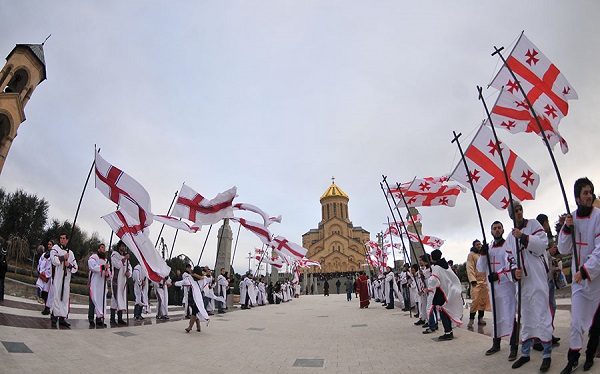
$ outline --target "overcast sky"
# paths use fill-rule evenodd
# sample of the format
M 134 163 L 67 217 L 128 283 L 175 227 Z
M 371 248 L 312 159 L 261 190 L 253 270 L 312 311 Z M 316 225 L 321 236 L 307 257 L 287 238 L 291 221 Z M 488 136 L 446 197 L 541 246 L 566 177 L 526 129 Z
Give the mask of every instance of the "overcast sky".
M 485 114 L 477 95 L 476 85 L 486 87 L 499 67 L 499 58 L 490 56 L 496 46 L 510 50 L 521 31 L 559 68 L 579 94 L 579 100 L 570 102 L 570 112 L 559 127 L 571 150 L 567 155 L 555 152 L 572 209 L 574 179 L 586 175 L 600 186 L 597 152 L 600 99 L 600 37 L 597 31 L 600 4 L 596 1 L 462 1 L 440 2 L 376 1 L 99 1 L 0 1 L 0 54 L 7 56 L 17 43 L 40 43 L 52 33 L 44 48 L 48 79 L 37 88 L 25 109 L 27 119 L 20 127 L 0 177 L 0 186 L 11 192 L 19 188 L 49 200 L 51 218 L 73 220 L 78 201 L 97 144 L 104 158 L 139 181 L 150 192 L 154 214 L 166 214 L 172 199 L 184 182 L 207 198 L 236 185 L 240 201 L 256 205 L 272 215 L 283 215 L 283 223 L 271 225 L 271 232 L 301 244 L 301 236 L 318 225 L 321 213 L 319 199 L 335 175 L 335 183 L 350 196 L 349 215 L 354 225 L 370 230 L 373 240 L 390 214 L 379 186 L 382 173 L 395 182 L 450 173 L 458 161 L 456 146 L 450 143 L 453 130 L 461 133 L 465 148 Z M 455 207 L 422 207 L 424 234 L 443 238 L 445 258 L 464 263 L 473 239 L 482 237 L 470 191 L 460 196 Z M 542 177 L 535 200 L 523 203 L 526 218 L 546 212 L 553 222 L 565 208 L 547 150 L 535 135 L 499 132 L 499 136 Z M 77 223 L 86 231 L 97 232 L 108 242 L 111 230 L 101 218 L 116 207 L 89 184 Z M 208 228 L 196 234 L 179 233 L 174 252 L 197 260 Z M 262 243 L 242 228 L 234 266 L 238 272 L 248 267 L 247 255 Z M 480 200 L 488 240 L 490 223 L 498 219 L 511 226 L 507 214 Z M 213 228 L 201 263 L 214 266 L 217 229 Z M 166 227 L 163 236 L 170 248 L 176 230 Z M 485 88 L 484 94 L 492 105 L 497 91 Z M 150 237 L 155 241 L 161 224 L 153 223 Z M 231 225 L 235 236 L 238 224 Z

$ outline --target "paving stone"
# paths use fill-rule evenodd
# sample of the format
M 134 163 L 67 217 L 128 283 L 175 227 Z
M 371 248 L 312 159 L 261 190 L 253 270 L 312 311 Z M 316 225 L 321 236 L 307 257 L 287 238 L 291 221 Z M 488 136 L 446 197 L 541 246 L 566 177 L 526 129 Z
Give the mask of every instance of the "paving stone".
M 25 343 L 21 342 L 14 342 L 2 341 L 2 343 L 7 351 L 10 353 L 34 353 L 31 350 Z

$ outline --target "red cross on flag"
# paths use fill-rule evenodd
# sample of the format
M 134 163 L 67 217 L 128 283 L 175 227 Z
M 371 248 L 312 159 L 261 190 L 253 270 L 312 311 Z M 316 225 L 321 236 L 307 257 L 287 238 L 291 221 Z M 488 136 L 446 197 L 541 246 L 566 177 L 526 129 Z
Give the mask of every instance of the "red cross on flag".
M 522 95 L 515 95 L 504 89 L 501 90 L 496 102 L 490 114 L 495 128 L 502 128 L 514 134 L 522 132 L 530 133 L 534 133 L 541 137 L 539 127 L 527 105 Z M 557 130 L 557 126 L 553 126 L 548 117 L 538 114 L 538 118 L 550 145 L 553 147 L 557 144 L 560 144 L 563 155 L 568 152 L 568 146 L 566 141 Z
M 282 218 L 281 215 L 277 217 L 271 217 L 265 212 L 261 209 L 251 204 L 243 203 L 237 203 L 233 205 L 233 211 L 237 210 L 248 211 L 258 214 L 263 218 L 264 224 L 267 227 L 274 222 L 281 223 Z
M 568 114 L 568 100 L 578 98 L 577 93 L 555 65 L 522 33 L 515 46 L 506 60 L 507 64 L 514 73 L 538 115 L 543 115 L 557 121 Z M 503 66 L 489 86 L 499 89 L 504 88 L 511 93 L 522 96 L 517 84 L 506 66 Z
M 386 237 L 390 235 L 390 234 L 396 236 L 400 237 L 400 234 L 397 227 L 393 224 L 390 224 L 387 229 L 384 233 L 384 237 Z
M 151 210 L 151 202 L 149 194 L 141 184 L 120 169 L 112 165 L 102 158 L 98 152 L 96 152 L 95 159 L 95 186 L 101 193 L 119 206 L 121 210 L 127 212 L 131 217 L 136 217 L 141 224 L 145 227 L 149 226 L 153 220 Z
M 277 236 L 271 241 L 270 246 L 276 250 L 293 259 L 302 259 L 306 254 L 308 250 L 299 245 L 289 241 L 285 238 L 281 236 Z
M 263 225 L 259 223 L 245 220 L 246 219 L 233 217 L 231 220 L 239 223 L 245 228 L 253 233 L 259 237 L 259 238 L 264 244 L 269 245 L 271 241 L 271 234 L 267 228 Z
M 482 125 L 464 154 L 476 193 L 478 193 L 498 209 L 503 210 L 507 208 L 509 201 L 505 178 L 501 162 L 492 131 L 488 126 Z M 530 168 L 525 161 L 508 148 L 504 143 L 500 142 L 500 146 L 505 163 L 510 182 L 511 191 L 514 199 L 521 201 L 526 200 L 534 200 L 537 187 L 540 181 L 540 176 Z M 461 160 L 450 176 L 453 179 L 469 187 L 468 175 Z
M 314 261 L 306 258 L 301 258 L 303 259 L 297 260 L 297 265 L 302 268 L 307 268 L 310 266 L 317 266 L 321 268 L 321 266 L 319 262 L 318 261 Z
M 232 202 L 236 195 L 237 188 L 233 187 L 219 194 L 214 199 L 209 199 L 205 198 L 191 188 L 184 184 L 180 191 L 175 205 L 172 212 L 173 216 L 187 219 L 193 222 L 197 225 L 206 225 L 216 223 L 225 218 L 233 218 L 233 211 Z
M 430 246 L 435 249 L 437 249 L 441 248 L 445 241 L 439 238 L 432 236 L 421 236 L 421 240 L 424 245 L 426 245 Z M 419 243 L 419 238 L 416 233 L 408 232 L 408 237 L 410 241 Z M 406 236 L 406 233 L 403 233 L 404 236 Z
M 170 272 L 170 268 L 166 263 L 154 246 L 147 235 L 143 232 L 143 228 L 138 220 L 130 216 L 127 212 L 121 209 L 102 217 L 116 234 L 126 245 L 133 254 L 145 268 L 150 279 L 156 282 L 161 282 Z
M 441 177 L 429 177 L 421 179 L 416 179 L 411 182 L 407 182 L 400 185 L 400 190 L 404 196 L 406 203 L 409 207 L 432 206 L 447 206 L 451 207 L 455 206 L 456 200 L 459 194 L 465 191 L 464 188 L 454 183 L 448 183 L 448 176 Z M 398 189 L 389 189 L 394 196 L 398 206 L 404 206 L 404 202 Z

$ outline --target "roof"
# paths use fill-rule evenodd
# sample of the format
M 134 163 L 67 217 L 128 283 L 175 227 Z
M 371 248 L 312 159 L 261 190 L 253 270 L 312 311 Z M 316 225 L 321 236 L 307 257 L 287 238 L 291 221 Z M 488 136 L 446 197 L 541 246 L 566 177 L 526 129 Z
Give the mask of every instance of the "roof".
M 17 44 L 15 48 L 9 54 L 6 59 L 8 60 L 14 51 L 18 49 L 19 47 L 23 47 L 29 49 L 42 65 L 43 69 L 43 75 L 41 81 L 42 81 L 46 79 L 46 70 L 44 54 L 43 49 L 43 45 L 41 44 Z
M 343 197 L 349 199 L 348 195 L 341 190 L 333 181 L 331 185 L 320 198 L 321 200 L 325 198 L 332 197 Z

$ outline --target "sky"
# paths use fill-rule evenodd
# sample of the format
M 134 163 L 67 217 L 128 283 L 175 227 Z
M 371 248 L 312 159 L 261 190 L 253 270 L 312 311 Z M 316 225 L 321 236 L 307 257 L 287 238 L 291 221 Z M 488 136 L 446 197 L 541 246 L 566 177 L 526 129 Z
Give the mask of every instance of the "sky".
M 598 1 L 458 1 L 447 2 L 363 1 L 116 1 L 90 2 L 86 1 L 0 1 L 0 54 L 7 56 L 17 43 L 40 44 L 51 34 L 44 46 L 47 79 L 37 87 L 25 109 L 26 121 L 20 126 L 0 178 L 0 186 L 10 193 L 20 188 L 50 202 L 49 218 L 72 221 L 97 146 L 106 160 L 129 174 L 149 191 L 154 214 L 166 214 L 173 197 L 184 182 L 207 198 L 236 185 L 239 191 L 235 202 L 253 203 L 273 216 L 282 214 L 283 223 L 271 225 L 271 232 L 301 244 L 303 234 L 318 226 L 321 216 L 319 198 L 334 180 L 349 197 L 349 216 L 353 224 L 369 231 L 373 240 L 390 214 L 379 185 L 384 174 L 394 183 L 450 173 L 460 158 L 451 132 L 460 133 L 465 148 L 486 114 L 476 92 L 479 85 L 491 106 L 498 92 L 487 87 L 502 63 L 492 54 L 495 45 L 510 50 L 522 31 L 562 72 L 579 94 L 559 128 L 570 147 L 569 154 L 555 153 L 571 209 L 575 206 L 572 186 L 577 177 L 586 176 L 600 185 L 597 152 L 600 99 L 599 83 L 600 39 L 596 29 L 600 8 Z M 457 263 L 465 262 L 473 240 L 483 238 L 470 190 L 459 197 L 455 207 L 421 207 L 423 233 L 444 239 L 443 254 Z M 534 201 L 523 202 L 526 219 L 545 212 L 553 223 L 566 209 L 548 152 L 536 135 L 499 132 L 499 137 L 542 177 Z M 92 180 L 86 191 L 77 224 L 108 242 L 111 230 L 100 217 L 113 211 L 116 206 L 94 189 Z M 207 232 L 206 226 L 197 234 L 179 233 L 173 252 L 198 260 Z M 262 245 L 257 237 L 241 229 L 233 268 L 242 272 L 248 265 L 247 254 Z M 506 213 L 479 199 L 488 242 L 491 223 L 496 220 L 512 225 Z M 217 229 L 213 226 L 201 264 L 214 265 Z M 176 230 L 166 227 L 162 235 L 170 249 Z M 150 238 L 156 240 L 161 225 L 157 222 L 150 227 Z M 232 223 L 234 238 L 239 227 Z

